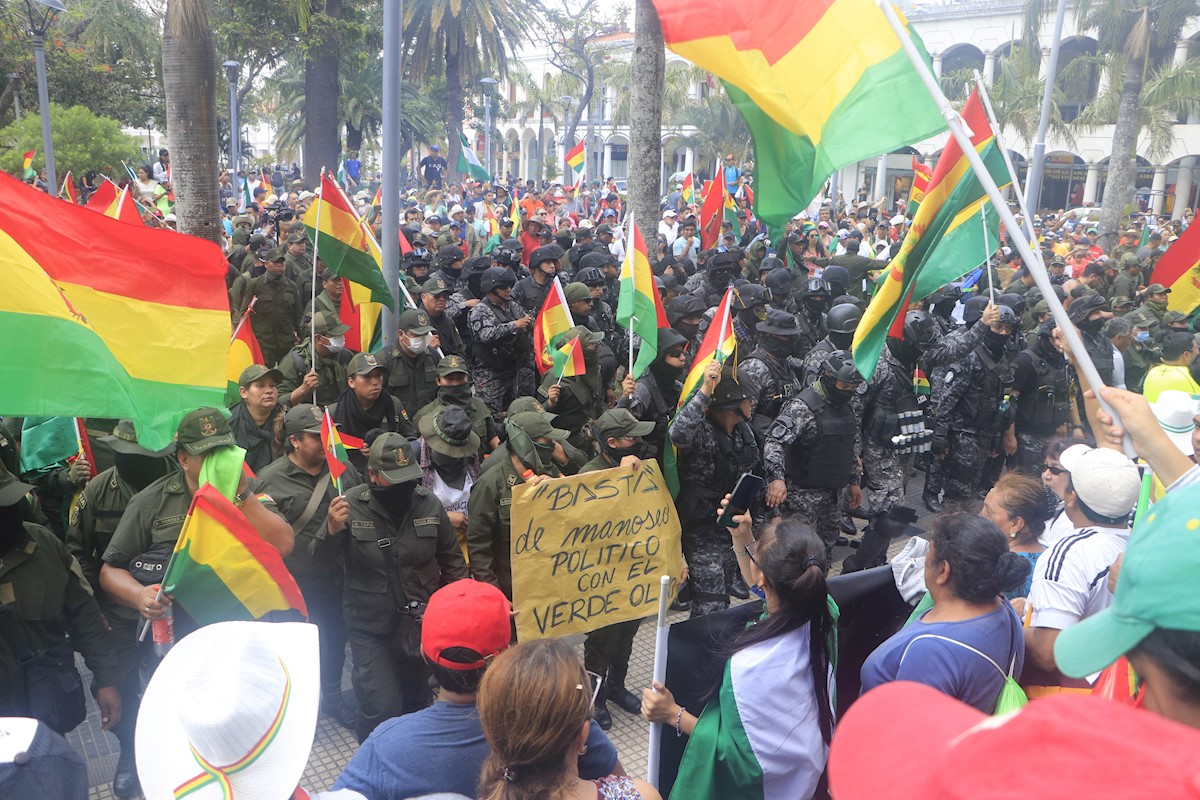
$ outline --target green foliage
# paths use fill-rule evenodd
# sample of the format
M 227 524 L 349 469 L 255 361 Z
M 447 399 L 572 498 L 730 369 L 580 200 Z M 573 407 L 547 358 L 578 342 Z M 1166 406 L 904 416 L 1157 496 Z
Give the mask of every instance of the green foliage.
M 120 124 L 116 120 L 96 115 L 83 106 L 64 107 L 51 103 L 51 119 L 53 131 L 56 167 L 60 180 L 68 169 L 78 178 L 90 169 L 116 178 L 123 175 L 122 159 L 134 165 L 142 161 L 138 139 L 122 133 Z M 40 115 L 23 114 L 21 120 L 0 130 L 0 171 L 21 175 L 23 152 L 36 149 L 33 167 L 40 170 L 43 161 Z

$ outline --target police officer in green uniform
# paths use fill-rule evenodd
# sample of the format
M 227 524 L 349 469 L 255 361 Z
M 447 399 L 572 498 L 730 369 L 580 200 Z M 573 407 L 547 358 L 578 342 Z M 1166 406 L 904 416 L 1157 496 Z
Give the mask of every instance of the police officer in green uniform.
M 506 421 L 508 441 L 487 459 L 493 467 L 485 470 L 472 488 L 468 506 L 467 546 L 471 572 L 475 579 L 497 586 L 511 599 L 512 593 L 511 562 L 511 520 L 512 488 L 519 483 L 535 483 L 548 477 L 559 477 L 561 472 L 553 457 L 557 444 L 567 439 L 567 432 L 552 425 L 552 415 L 536 411 L 525 411 L 509 415 Z
M 429 317 L 429 324 L 433 327 L 436 341 L 431 341 L 431 348 L 438 348 L 444 355 L 455 354 L 465 355 L 467 351 L 458 328 L 450 315 L 446 313 L 447 307 L 454 290 L 443 276 L 433 276 L 424 281 L 420 286 L 420 304 Z
M 150 620 L 162 618 L 171 600 L 166 596 L 156 600 L 161 572 L 179 536 L 194 494 L 199 488 L 200 471 L 207 456 L 218 448 L 236 444 L 228 423 L 218 409 L 203 407 L 185 414 L 177 430 L 175 457 L 181 469 L 156 480 L 131 499 L 104 553 L 99 582 L 110 599 Z M 233 500 L 264 541 L 273 546 L 285 557 L 292 551 L 294 536 L 291 526 L 276 513 L 273 502 L 268 495 L 258 497 L 262 484 L 243 477 Z M 175 634 L 178 639 L 195 629 L 194 621 L 181 609 L 175 608 Z
M 604 338 L 603 334 L 591 331 L 581 324 L 569 329 L 551 343 L 552 347 L 559 348 L 578 337 L 582 350 L 587 371 L 582 375 L 560 378 L 556 377 L 553 370 L 547 372 L 537 393 L 548 410 L 556 414 L 555 426 L 569 432 L 569 439 L 575 447 L 590 453 L 591 443 L 583 428 L 603 412 L 606 399 L 599 372 L 599 344 Z
M 347 636 L 342 614 L 342 552 L 336 549 L 317 557 L 326 536 L 330 505 L 340 494 L 331 477 L 321 439 L 323 414 L 316 406 L 306 403 L 290 409 L 285 416 L 285 454 L 258 473 L 259 480 L 295 533 L 295 547 L 284 561 L 304 596 L 310 619 L 320 630 L 320 650 L 322 685 L 322 710 L 347 728 L 355 728 L 354 716 L 343 704 L 341 684 Z M 363 483 L 358 472 L 350 465 L 339 478 L 341 494 Z
M 313 366 L 312 340 L 307 336 L 278 363 L 278 369 L 282 377 L 278 385 L 279 397 L 286 398 L 289 405 L 311 402 L 323 407 L 335 402 L 345 389 L 347 376 L 346 366 L 354 355 L 345 349 L 345 334 L 350 328 L 342 323 L 336 314 L 317 312 L 313 319 L 317 360 Z
M 399 316 L 397 338 L 391 349 L 376 354 L 388 373 L 387 389 L 406 409 L 419 410 L 437 396 L 437 368 L 438 358 L 430 352 L 434 339 L 434 331 L 427 313 L 419 309 L 406 309 Z
M 266 252 L 266 271 L 247 285 L 236 315 L 239 320 L 253 298 L 258 298 L 249 321 L 262 351 L 265 363 L 269 365 L 277 364 L 298 341 L 304 310 L 307 304 L 302 302 L 299 288 L 286 274 L 286 263 L 284 254 L 277 248 Z
M 101 439 L 113 450 L 116 465 L 101 472 L 88 483 L 72 508 L 67 535 L 67 546 L 78 562 L 108 624 L 110 642 L 117 659 L 120 678 L 117 684 L 124 702 L 122 720 L 112 729 L 122 748 L 114 776 L 113 791 L 118 798 L 132 797 L 138 789 L 133 737 L 140 692 L 139 662 L 136 636 L 138 613 L 113 601 L 100 587 L 101 559 L 132 496 L 165 474 L 177 472 L 177 467 L 168 456 L 169 449 L 153 452 L 138 445 L 133 421 L 121 420 L 111 434 Z
M 399 433 L 384 433 L 371 444 L 367 466 L 368 485 L 360 486 L 333 500 L 328 511 L 322 552 L 339 547 L 345 558 L 344 614 L 353 658 L 352 680 L 359 705 L 356 735 L 361 743 L 381 721 L 425 707 L 430 701 L 427 669 L 420 654 L 420 618 L 431 594 L 441 586 L 469 576 L 454 530 L 438 498 L 418 484 L 423 474 L 408 439 Z
M 410 438 L 416 438 L 419 434 L 405 406 L 386 390 L 387 370 L 376 356 L 370 353 L 356 353 L 347 367 L 347 388 L 330 410 L 332 420 L 342 432 L 365 441 L 373 430 L 400 433 Z M 367 466 L 367 457 L 359 448 L 348 449 L 349 460 L 360 471 Z
M 284 254 L 287 276 L 296 283 L 301 292 L 301 296 L 306 302 L 311 302 L 313 282 L 312 277 L 313 268 L 312 255 L 308 247 L 308 238 L 304 232 L 295 232 L 288 235 L 285 240 L 285 250 Z M 323 274 L 323 263 L 318 258 L 317 267 L 317 275 L 319 281 Z
M 423 417 L 436 415 L 447 406 L 458 406 L 464 410 L 471 422 L 473 431 L 480 437 L 480 455 L 490 452 L 499 445 L 496 424 L 488 407 L 474 395 L 466 360 L 460 355 L 447 355 L 438 362 L 436 374 L 437 397 L 419 409 L 413 416 L 414 423 L 418 425 Z
M 310 304 L 308 296 L 302 296 L 302 300 L 309 304 L 309 310 L 303 321 L 303 329 L 310 329 L 312 314 L 316 312 L 326 312 L 339 318 L 343 289 L 342 279 L 331 271 L 326 271 L 320 276 L 321 290 L 317 297 Z
M 43 650 L 43 664 L 53 659 L 61 665 L 64 678 L 75 674 L 73 649 L 81 652 L 94 677 L 102 729 L 111 730 L 121 719 L 121 697 L 117 685 L 120 673 L 102 614 L 83 576 L 79 565 L 66 548 L 46 527 L 24 521 L 21 501 L 34 487 L 20 482 L 0 464 L 0 716 L 29 716 L 34 712 L 28 705 L 25 674 L 20 659 Z M 82 686 L 78 686 L 79 702 L 82 706 Z M 61 720 L 61 728 L 71 721 Z
M 584 645 L 584 660 L 586 669 L 599 675 L 604 679 L 595 705 L 595 720 L 604 731 L 611 727 L 612 719 L 607 707 L 607 700 L 611 700 L 620 708 L 630 714 L 640 714 L 641 699 L 626 689 L 625 682 L 632 645 L 641 620 L 632 620 L 607 626 L 588 633 Z M 643 438 L 654 432 L 656 425 L 654 421 L 641 422 L 626 408 L 614 408 L 603 413 L 592 426 L 599 454 L 580 469 L 581 473 L 608 469 L 619 466 L 639 467 L 647 446 Z

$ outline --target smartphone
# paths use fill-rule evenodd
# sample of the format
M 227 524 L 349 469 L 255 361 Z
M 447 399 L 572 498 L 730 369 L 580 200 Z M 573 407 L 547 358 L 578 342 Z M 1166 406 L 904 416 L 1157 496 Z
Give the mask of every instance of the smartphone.
M 735 486 L 729 503 L 718 519 L 719 524 L 732 528 L 737 527 L 737 523 L 733 522 L 733 517 L 741 515 L 747 511 L 751 502 L 765 489 L 764 479 L 751 473 L 744 473 L 739 478 Z

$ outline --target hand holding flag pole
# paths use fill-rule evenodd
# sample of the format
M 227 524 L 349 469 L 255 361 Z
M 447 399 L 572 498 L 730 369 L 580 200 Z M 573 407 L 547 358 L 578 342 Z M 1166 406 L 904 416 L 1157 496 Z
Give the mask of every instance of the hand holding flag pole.
M 958 143 L 977 178 L 993 203 L 1007 229 L 1015 231 L 1020 229 L 998 187 L 972 144 L 959 116 L 943 93 L 938 82 L 914 44 L 889 0 L 876 0 L 884 15 L 925 86 L 930 96 L 938 106 L 951 134 Z M 1049 307 L 1051 313 L 1074 355 L 1078 369 L 1096 391 L 1098 403 L 1113 419 L 1115 426 L 1122 427 L 1119 415 L 1108 402 L 1101 398 L 1098 388 L 1104 385 L 1084 346 L 1079 333 L 1070 320 L 1065 309 L 1055 293 L 1044 265 L 1023 237 L 1014 237 L 1014 244 L 1031 272 Z M 1132 460 L 1138 456 L 1127 433 L 1124 439 L 1124 451 Z
M 670 627 L 666 620 L 669 603 L 670 576 L 664 575 L 660 577 L 660 589 L 654 649 L 652 678 L 653 683 L 665 685 L 668 635 Z M 660 760 L 661 733 L 662 723 L 653 723 L 649 724 L 649 733 L 647 757 L 647 781 L 657 789 Z

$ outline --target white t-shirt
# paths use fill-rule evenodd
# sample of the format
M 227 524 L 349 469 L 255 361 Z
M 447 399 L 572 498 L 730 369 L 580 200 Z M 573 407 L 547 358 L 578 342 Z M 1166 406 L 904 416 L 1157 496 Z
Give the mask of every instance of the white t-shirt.
M 442 504 L 443 508 L 448 512 L 453 511 L 466 514 L 469 497 L 473 482 L 470 474 L 466 474 L 463 488 L 459 489 L 448 485 L 442 479 L 435 469 L 432 474 L 433 484 L 430 489 Z
M 672 244 L 677 236 L 678 228 L 678 224 L 672 220 L 669 224 L 665 218 L 658 223 L 658 234 L 665 236 L 668 244 Z
M 1046 526 L 1038 541 L 1044 547 L 1049 548 L 1068 535 L 1074 532 L 1075 527 L 1066 514 L 1062 503 L 1060 502 L 1053 518 Z
M 1114 597 L 1108 588 L 1107 576 L 1111 566 L 1126 549 L 1130 533 L 1130 528 L 1085 527 L 1077 529 L 1041 555 L 1035 565 L 1028 601 L 1033 608 L 1030 626 L 1064 630 L 1110 606 Z

